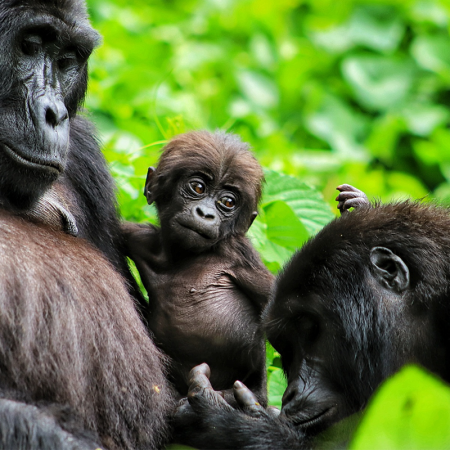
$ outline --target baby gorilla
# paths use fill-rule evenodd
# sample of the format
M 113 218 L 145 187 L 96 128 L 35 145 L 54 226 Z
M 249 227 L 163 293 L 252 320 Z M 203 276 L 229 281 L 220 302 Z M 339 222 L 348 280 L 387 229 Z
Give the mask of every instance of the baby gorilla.
M 190 370 L 198 364 L 205 362 L 212 368 L 211 382 L 215 389 L 222 390 L 229 401 L 234 402 L 231 389 L 236 379 L 243 381 L 255 392 L 260 403 L 267 404 L 264 337 L 260 324 L 260 315 L 267 302 L 274 278 L 267 270 L 245 235 L 257 214 L 257 206 L 261 196 L 263 176 L 262 168 L 249 150 L 249 146 L 234 135 L 217 132 L 198 131 L 177 136 L 168 143 L 161 155 L 157 169 L 149 168 L 145 189 L 148 204 L 155 202 L 161 226 L 125 223 L 123 228 L 129 257 L 135 262 L 149 297 L 146 319 L 156 342 L 173 360 L 170 373 L 171 379 L 182 397 L 187 394 Z

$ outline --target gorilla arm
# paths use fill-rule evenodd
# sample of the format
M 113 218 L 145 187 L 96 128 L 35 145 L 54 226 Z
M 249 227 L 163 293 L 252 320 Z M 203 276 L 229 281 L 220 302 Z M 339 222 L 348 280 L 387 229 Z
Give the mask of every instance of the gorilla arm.
M 87 450 L 100 449 L 100 440 L 95 434 L 80 427 L 78 421 L 67 408 L 52 404 L 36 406 L 5 398 L 0 398 L 0 447 L 5 449 L 24 448 L 36 450 Z M 29 432 L 26 434 L 22 433 L 25 428 Z M 9 391 L 8 397 L 13 397 Z
M 233 265 L 230 271 L 230 276 L 240 291 L 253 301 L 260 311 L 266 306 L 274 283 L 274 277 L 263 264 L 254 248 L 249 243 L 245 252 L 246 256 Z

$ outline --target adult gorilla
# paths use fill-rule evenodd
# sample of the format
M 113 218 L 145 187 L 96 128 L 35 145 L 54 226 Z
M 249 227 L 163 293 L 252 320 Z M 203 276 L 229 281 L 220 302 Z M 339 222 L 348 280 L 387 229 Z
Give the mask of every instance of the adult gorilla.
M 98 34 L 90 28 L 84 3 L 80 0 L 1 0 L 0 5 L 0 204 L 0 357 L 0 447 L 7 449 L 65 449 L 105 447 L 127 449 L 158 448 L 165 439 L 167 416 L 172 404 L 172 395 L 164 376 L 161 357 L 148 336 L 119 272 L 128 277 L 126 262 L 121 255 L 113 185 L 89 123 L 76 115 L 85 94 L 87 81 L 87 60 L 98 40 Z M 48 197 L 52 207 L 44 211 L 44 223 L 36 224 L 20 216 L 33 217 L 42 199 Z M 58 230 L 58 221 L 77 238 Z
M 202 365 L 193 370 L 188 404 L 182 406 L 178 413 L 179 439 L 197 448 L 310 449 L 312 439 L 317 433 L 343 418 L 362 409 L 381 382 L 407 363 L 419 363 L 450 383 L 450 338 L 448 327 L 450 317 L 449 290 L 450 268 L 450 210 L 418 203 L 404 202 L 360 209 L 330 223 L 297 253 L 278 277 L 275 292 L 264 313 L 264 318 L 268 339 L 280 353 L 288 382 L 280 415 L 276 417 L 258 404 L 253 394 L 240 382 L 235 382 L 235 394 L 244 411 L 233 410 L 210 386 L 208 366 Z M 364 194 L 352 188 L 341 199 L 341 209 L 356 205 L 353 201 L 346 205 L 346 199 L 360 198 L 358 206 L 364 205 Z M 198 422 L 193 430 L 191 420 Z

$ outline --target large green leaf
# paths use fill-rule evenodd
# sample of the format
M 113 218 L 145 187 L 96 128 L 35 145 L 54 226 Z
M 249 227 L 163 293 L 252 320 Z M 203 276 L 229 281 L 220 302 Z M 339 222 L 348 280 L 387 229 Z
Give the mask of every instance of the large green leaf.
M 289 205 L 283 201 L 274 201 L 264 206 L 267 229 L 267 236 L 269 240 L 276 244 L 293 251 L 301 247 L 308 238 L 309 234 L 305 227 L 295 214 Z
M 434 376 L 415 366 L 408 366 L 386 382 L 379 390 L 371 402 L 359 428 L 356 433 L 350 448 L 354 450 L 370 450 L 374 449 L 393 450 L 448 450 L 450 446 L 450 388 Z
M 383 52 L 393 52 L 398 46 L 404 33 L 405 27 L 396 9 L 389 5 L 361 5 L 356 7 L 353 13 L 347 22 L 336 27 L 322 31 L 317 31 L 312 33 L 312 37 L 317 44 L 324 47 L 331 52 L 339 53 L 359 45 Z
M 412 54 L 420 65 L 427 69 L 450 76 L 450 55 L 449 51 L 450 43 L 450 38 L 446 35 L 425 35 L 423 36 L 418 36 L 413 43 L 411 49 Z
M 281 201 L 285 202 L 304 226 L 310 235 L 315 234 L 334 217 L 329 206 L 324 200 L 320 192 L 304 183 L 296 178 L 284 175 L 267 169 L 265 172 L 266 184 L 262 202 L 262 206 L 265 210 L 272 202 Z
M 328 142 L 332 149 L 335 150 L 339 158 L 363 160 L 366 159 L 366 151 L 361 144 L 360 139 L 366 128 L 367 123 L 361 114 L 356 113 L 350 106 L 334 95 L 326 94 L 321 96 L 318 108 L 313 112 L 307 115 L 305 119 L 305 123 L 309 131 L 313 134 Z

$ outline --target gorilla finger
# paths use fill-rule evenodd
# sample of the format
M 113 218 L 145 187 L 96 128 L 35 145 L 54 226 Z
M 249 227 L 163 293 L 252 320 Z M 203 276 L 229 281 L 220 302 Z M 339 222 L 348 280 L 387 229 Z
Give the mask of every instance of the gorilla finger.
M 240 407 L 252 413 L 258 413 L 264 412 L 264 408 L 260 404 L 258 400 L 251 390 L 246 387 L 242 382 L 236 381 L 233 386 L 234 390 L 234 396 Z
M 214 391 L 212 388 L 207 388 L 205 389 L 189 390 L 188 395 L 188 400 L 190 405 L 194 411 L 200 414 L 205 413 L 210 414 L 212 410 L 218 410 L 216 409 L 231 411 L 235 410 L 226 401 L 221 394 L 221 392 Z
M 187 397 L 185 397 L 181 398 L 178 402 L 177 409 L 180 408 L 184 407 L 184 406 L 189 404 L 188 401 Z
M 209 380 L 211 373 L 210 367 L 205 363 L 201 363 L 203 364 L 198 365 L 191 369 L 189 373 L 189 378 L 190 382 L 194 379 L 199 376 L 206 376 Z
M 363 194 L 360 192 L 359 192 L 346 191 L 342 192 L 337 196 L 335 200 L 338 201 L 344 201 L 350 199 L 363 197 Z
M 345 201 L 343 201 L 338 203 L 337 207 L 341 212 L 342 215 L 344 213 L 347 212 L 346 209 Z
M 209 380 L 210 374 L 210 370 L 209 366 L 205 363 L 197 366 L 192 369 L 189 374 L 189 392 L 197 391 L 203 389 L 212 389 L 212 386 Z
M 361 192 L 363 192 L 351 185 L 347 184 L 338 185 L 336 189 L 342 192 L 344 191 Z
M 178 404 L 175 410 L 174 416 L 182 416 L 186 414 L 187 413 L 192 412 L 192 408 L 191 408 L 188 400 L 185 396 L 185 398 L 181 399 Z
M 348 209 L 352 207 L 357 208 L 357 207 L 366 206 L 369 204 L 367 200 L 368 199 L 360 198 L 354 198 L 356 199 L 351 199 L 346 201 L 345 204 L 345 208 Z
M 280 414 L 281 413 L 280 409 L 279 409 L 274 406 L 268 406 L 266 410 L 266 411 L 270 417 L 277 418 Z

